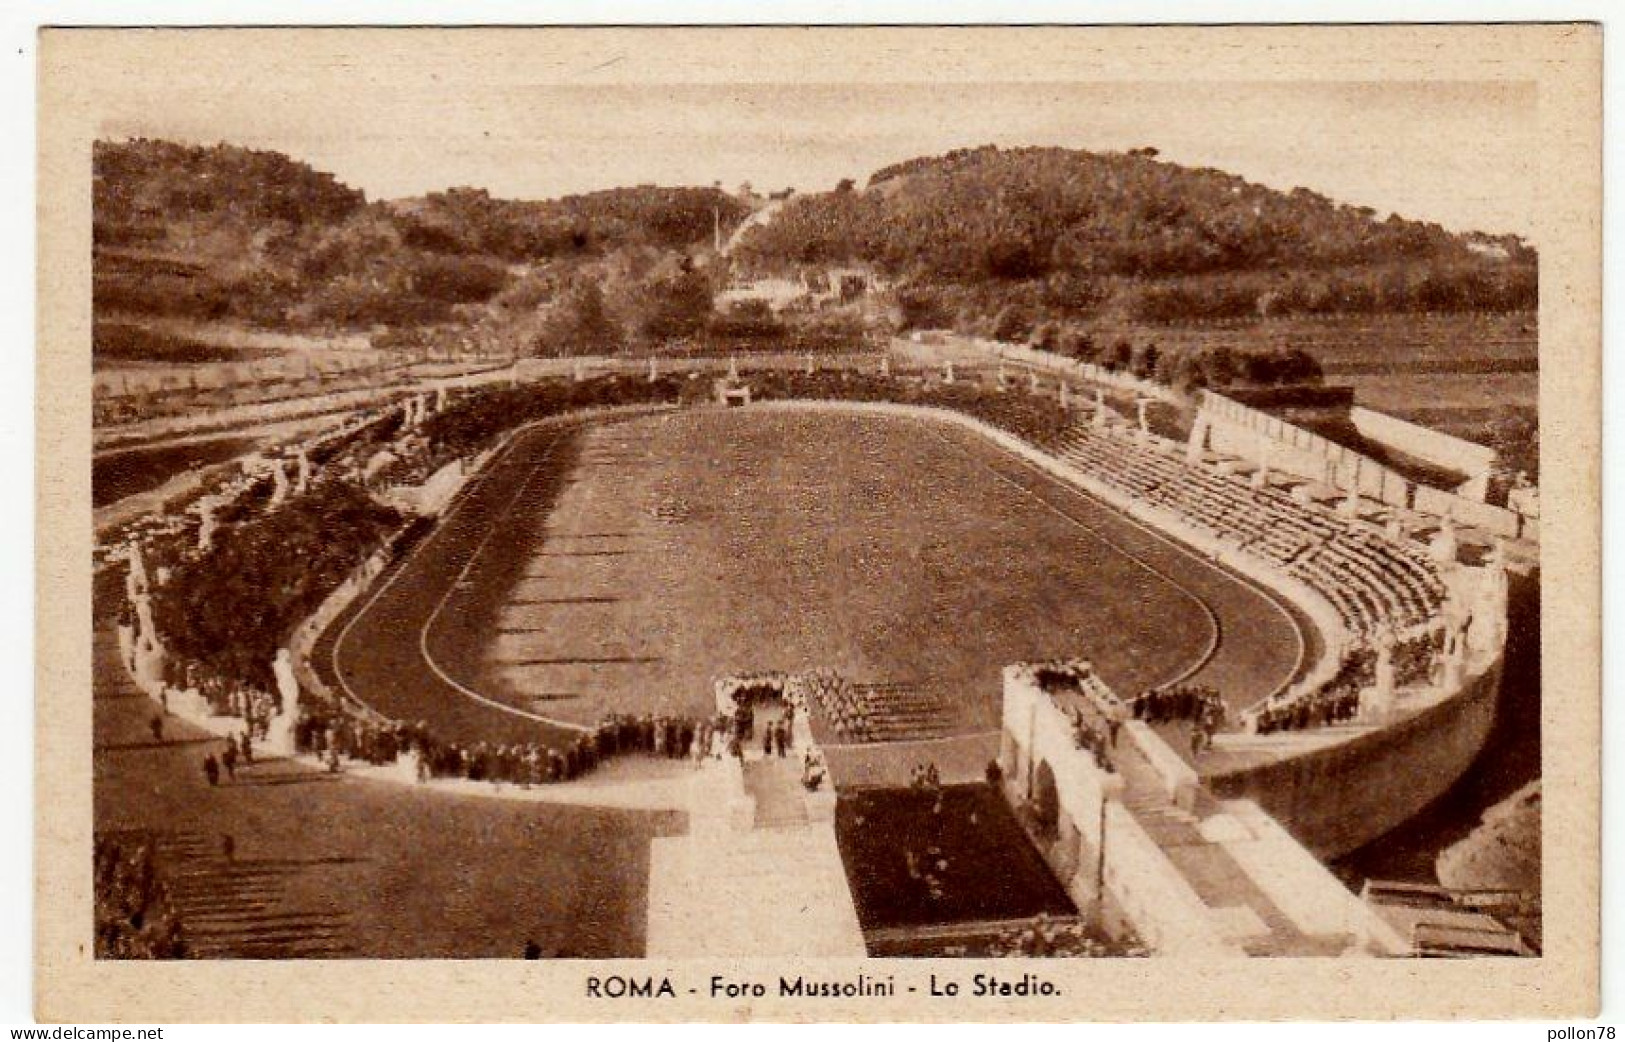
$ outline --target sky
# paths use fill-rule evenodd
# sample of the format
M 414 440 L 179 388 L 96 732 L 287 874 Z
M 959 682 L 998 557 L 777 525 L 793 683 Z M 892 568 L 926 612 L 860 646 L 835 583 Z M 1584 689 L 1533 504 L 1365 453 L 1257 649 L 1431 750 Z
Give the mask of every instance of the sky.
M 1405 66 L 1403 78 L 1363 80 L 1278 60 L 1269 79 L 1203 78 L 1152 60 L 1103 69 L 1070 56 L 994 61 L 986 49 L 889 47 L 884 38 L 857 49 L 799 48 L 781 36 L 743 48 L 610 36 L 551 37 L 543 47 L 524 34 L 455 36 L 448 47 L 399 46 L 328 33 L 300 46 L 222 46 L 218 32 L 205 48 L 184 34 L 166 37 L 149 62 L 108 62 L 95 98 L 98 132 L 107 137 L 152 136 L 202 143 L 221 141 L 286 152 L 377 198 L 402 197 L 452 186 L 482 187 L 502 197 L 543 198 L 607 187 L 648 183 L 821 190 L 903 159 L 991 143 L 1117 150 L 1151 145 L 1176 163 L 1217 167 L 1279 189 L 1305 186 L 1334 199 L 1467 230 L 1534 235 L 1539 144 L 1536 90 L 1524 81 L 1414 79 L 1427 66 Z

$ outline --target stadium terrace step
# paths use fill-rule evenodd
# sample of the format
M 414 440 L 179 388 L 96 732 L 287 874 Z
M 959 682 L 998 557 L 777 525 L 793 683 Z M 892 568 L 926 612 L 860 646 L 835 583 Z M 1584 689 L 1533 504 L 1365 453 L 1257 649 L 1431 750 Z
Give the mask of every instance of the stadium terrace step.
M 1121 743 L 1112 756 L 1124 780 L 1122 804 L 1209 909 L 1222 932 L 1252 955 L 1301 955 L 1341 953 L 1347 946 L 1348 937 L 1312 937 L 1299 930 L 1223 846 L 1222 835 L 1228 830 L 1204 826 L 1220 812 L 1219 802 L 1201 792 L 1191 810 L 1171 804 L 1153 767 L 1131 743 Z
M 338 958 L 353 954 L 346 915 L 340 912 L 294 909 L 283 902 L 291 884 L 304 872 L 300 864 L 270 859 L 227 859 L 220 842 L 194 832 L 173 832 L 157 834 L 156 860 L 181 921 L 189 958 Z

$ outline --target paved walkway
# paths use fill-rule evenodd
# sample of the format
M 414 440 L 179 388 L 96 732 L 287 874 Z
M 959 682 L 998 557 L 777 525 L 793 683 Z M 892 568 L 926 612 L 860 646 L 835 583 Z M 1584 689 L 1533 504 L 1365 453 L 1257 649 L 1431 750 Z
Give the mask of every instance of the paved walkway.
M 864 957 L 866 949 L 834 833 L 832 817 L 820 817 L 800 786 L 796 761 L 775 759 L 749 761 L 742 773 L 728 763 L 710 762 L 692 778 L 689 795 L 690 832 L 683 836 L 656 839 L 651 845 L 647 953 L 650 958 Z

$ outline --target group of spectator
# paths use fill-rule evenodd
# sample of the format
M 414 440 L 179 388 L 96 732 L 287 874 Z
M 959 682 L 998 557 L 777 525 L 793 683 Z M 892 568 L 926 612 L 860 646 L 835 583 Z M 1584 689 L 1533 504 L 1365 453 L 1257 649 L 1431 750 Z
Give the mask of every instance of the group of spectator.
M 1227 715 L 1225 703 L 1217 689 L 1204 685 L 1179 684 L 1167 687 L 1148 689 L 1129 703 L 1134 718 L 1153 725 L 1170 722 L 1185 722 L 1190 724 L 1190 745 L 1192 754 L 1196 755 L 1211 747 L 1214 735 L 1223 727 Z
M 753 706 L 742 700 L 732 713 L 703 717 L 657 714 L 612 714 L 567 742 L 554 744 L 477 742 L 463 743 L 438 738 L 426 723 L 394 723 L 362 715 L 344 706 L 303 704 L 293 732 L 297 750 L 320 757 L 337 771 L 346 759 L 377 765 L 393 763 L 405 752 L 416 755 L 419 779 L 453 778 L 528 786 L 568 781 L 585 775 L 612 756 L 634 754 L 670 759 L 744 758 L 747 749 L 759 740 L 764 756 L 786 757 L 793 746 L 794 707 L 788 705 L 777 719 L 759 720 Z
M 1098 768 L 1107 773 L 1116 773 L 1113 751 L 1122 722 L 1114 716 L 1102 718 L 1091 714 L 1086 714 L 1076 706 L 1072 706 L 1068 714 L 1076 746 L 1090 753 Z
M 155 847 L 151 838 L 143 835 L 97 835 L 93 844 L 95 923 L 95 953 L 98 958 L 129 959 L 168 959 L 184 957 L 186 949 L 180 917 L 160 876 L 155 861 Z
M 1359 715 L 1361 691 L 1374 681 L 1374 657 L 1370 651 L 1360 650 L 1347 656 L 1336 675 L 1319 689 L 1283 703 L 1266 706 L 1255 716 L 1255 733 L 1266 734 L 1348 722 Z
M 200 663 L 171 659 L 166 665 L 169 686 L 181 687 L 198 692 L 207 702 L 215 715 L 240 717 L 244 722 L 245 730 L 252 738 L 263 739 L 268 733 L 271 719 L 280 709 L 280 699 L 274 694 L 251 684 L 233 680 Z

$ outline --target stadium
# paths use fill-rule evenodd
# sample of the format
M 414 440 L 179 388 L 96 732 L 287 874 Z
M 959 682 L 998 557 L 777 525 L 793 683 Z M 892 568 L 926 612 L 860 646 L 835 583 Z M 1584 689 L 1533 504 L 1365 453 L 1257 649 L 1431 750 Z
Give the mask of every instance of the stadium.
M 159 861 L 195 866 L 170 897 L 185 954 L 240 956 L 431 955 L 1395 955 L 1526 951 L 1523 939 L 1479 908 L 1419 909 L 1438 894 L 1362 900 L 1327 866 L 1414 818 L 1468 770 L 1494 728 L 1512 598 L 1531 584 L 1538 546 L 1532 517 L 1415 480 L 1393 464 L 1437 447 L 1418 437 L 1379 461 L 1213 390 L 1178 399 L 1155 382 L 1000 341 L 917 334 L 864 352 L 827 355 L 519 362 L 380 400 L 243 463 L 100 540 L 97 728 L 143 693 L 202 742 L 224 737 L 229 758 L 208 754 L 210 821 L 237 821 L 222 864 L 213 827 L 153 841 Z M 141 775 L 138 764 L 98 775 L 98 800 Z M 256 856 L 294 831 L 309 860 Z

